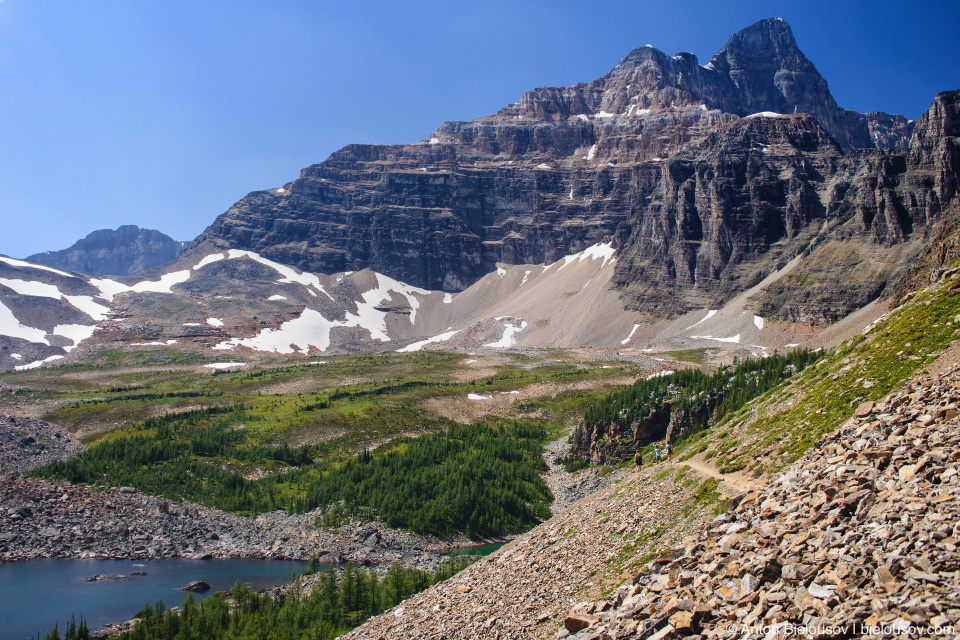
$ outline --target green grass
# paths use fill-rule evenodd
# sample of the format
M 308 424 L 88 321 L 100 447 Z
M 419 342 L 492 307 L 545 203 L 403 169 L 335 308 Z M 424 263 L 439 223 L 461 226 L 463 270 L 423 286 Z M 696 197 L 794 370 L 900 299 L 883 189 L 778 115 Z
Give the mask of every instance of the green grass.
M 849 418 L 861 402 L 879 400 L 930 364 L 960 335 L 960 279 L 955 277 L 922 291 L 900 310 L 881 322 L 868 333 L 854 337 L 816 364 L 806 369 L 782 387 L 774 390 L 742 412 L 738 412 L 716 426 L 710 444 L 716 452 L 718 469 L 723 472 L 747 469 L 755 475 L 776 473 L 801 457 L 815 442 Z M 755 411 L 761 416 L 746 424 L 739 439 L 731 436 L 731 429 L 751 412 Z M 794 405 L 766 415 L 770 407 L 785 406 L 791 399 Z

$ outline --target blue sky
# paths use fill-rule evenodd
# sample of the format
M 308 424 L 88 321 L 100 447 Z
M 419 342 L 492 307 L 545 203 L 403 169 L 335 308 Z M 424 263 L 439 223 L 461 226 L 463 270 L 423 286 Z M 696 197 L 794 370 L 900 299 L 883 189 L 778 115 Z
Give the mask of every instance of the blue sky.
M 66 247 L 93 230 L 131 224 L 155 228 L 181 240 L 192 239 L 246 192 L 280 186 L 347 143 L 404 143 L 425 139 L 443 120 L 465 120 L 490 114 L 531 88 L 587 82 L 603 74 L 632 49 L 648 43 L 670 54 L 690 50 L 705 64 L 732 33 L 765 17 L 781 16 L 791 24 L 801 49 L 817 66 L 841 106 L 859 111 L 880 110 L 919 118 L 938 91 L 960 88 L 960 3 L 955 1 L 746 2 L 583 0 L 458 2 L 442 1 L 277 2 L 142 0 L 136 2 L 0 0 L 0 253 L 17 257 Z

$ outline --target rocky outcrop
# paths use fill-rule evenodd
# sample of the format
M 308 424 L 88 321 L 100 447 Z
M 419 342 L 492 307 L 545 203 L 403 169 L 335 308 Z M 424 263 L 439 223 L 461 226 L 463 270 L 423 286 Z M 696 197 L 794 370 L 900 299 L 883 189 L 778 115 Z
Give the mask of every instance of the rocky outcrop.
M 791 629 L 818 629 L 810 635 L 845 637 L 909 635 L 955 636 L 960 617 L 956 604 L 956 576 L 960 561 L 960 369 L 923 380 L 877 403 L 865 402 L 839 431 L 821 440 L 795 466 L 763 491 L 756 491 L 731 499 L 732 512 L 716 517 L 702 538 L 683 548 L 670 549 L 650 561 L 649 568 L 619 588 L 609 600 L 573 608 L 557 638 L 663 638 L 686 637 L 781 637 L 795 635 Z
M 0 475 L 24 472 L 53 461 L 65 460 L 85 449 L 69 432 L 47 422 L 21 417 L 0 415 Z
M 853 113 L 837 107 L 824 80 L 799 49 L 785 21 L 766 19 L 734 35 L 706 66 L 686 52 L 671 57 L 647 45 L 633 51 L 603 77 L 588 84 L 534 90 L 494 115 L 469 122 L 446 122 L 426 141 L 408 145 L 350 145 L 302 172 L 298 179 L 279 188 L 251 193 L 218 218 L 194 243 L 197 255 L 227 248 L 250 248 L 271 259 L 309 271 L 331 273 L 368 268 L 420 287 L 460 292 L 500 264 L 544 264 L 602 241 L 612 241 L 620 253 L 614 281 L 627 307 L 667 317 L 697 308 L 715 308 L 793 259 L 836 241 L 870 257 L 872 281 L 865 288 L 852 281 L 850 268 L 831 269 L 826 258 L 811 261 L 824 270 L 813 288 L 798 286 L 774 293 L 763 304 L 786 318 L 826 324 L 880 294 L 921 250 L 924 230 L 954 195 L 956 168 L 948 123 L 957 95 L 944 94 L 918 127 L 917 144 L 907 151 L 914 125 L 898 115 Z M 799 297 L 793 306 L 782 304 L 791 294 Z
M 189 243 L 177 241 L 156 230 L 142 229 L 134 225 L 124 225 L 114 230 L 106 229 L 93 232 L 66 249 L 58 251 L 49 251 L 32 255 L 26 259 L 49 265 L 98 276 L 108 275 L 121 276 L 137 274 L 173 260 L 187 247 Z

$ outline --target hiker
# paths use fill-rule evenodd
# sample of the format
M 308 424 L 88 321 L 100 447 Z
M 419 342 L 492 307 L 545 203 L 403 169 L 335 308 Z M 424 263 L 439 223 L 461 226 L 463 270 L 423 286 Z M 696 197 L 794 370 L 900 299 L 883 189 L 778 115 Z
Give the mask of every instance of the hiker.
M 672 445 L 673 444 L 668 441 L 665 447 L 667 458 L 668 461 L 672 461 L 672 452 L 673 448 Z
M 634 459 L 636 466 L 637 471 L 641 471 L 640 470 L 642 466 L 642 458 L 641 454 L 638 449 L 635 454 L 635 458 Z
M 655 460 L 657 463 L 661 462 L 661 450 L 658 444 L 655 448 Z

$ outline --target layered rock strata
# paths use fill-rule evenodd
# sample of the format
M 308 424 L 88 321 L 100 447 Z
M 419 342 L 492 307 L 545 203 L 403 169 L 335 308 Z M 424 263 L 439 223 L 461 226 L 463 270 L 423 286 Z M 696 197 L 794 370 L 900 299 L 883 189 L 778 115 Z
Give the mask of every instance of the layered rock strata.
M 242 247 L 305 270 L 328 273 L 369 268 L 420 287 L 461 291 L 500 264 L 542 264 L 610 239 L 621 252 L 614 280 L 629 308 L 670 316 L 695 308 L 715 308 L 794 258 L 828 246 L 811 261 L 811 275 L 757 303 L 787 319 L 828 324 L 877 296 L 921 250 L 923 231 L 955 195 L 957 156 L 953 120 L 958 94 L 942 94 L 919 126 L 915 145 L 906 149 L 915 125 L 899 116 L 854 113 L 837 107 L 825 81 L 798 48 L 788 24 L 772 18 L 734 34 L 706 66 L 686 52 L 671 57 L 649 46 L 637 48 L 603 77 L 588 84 L 533 90 L 495 115 L 468 122 L 444 122 L 428 140 L 409 145 L 350 145 L 303 171 L 298 179 L 277 189 L 251 193 L 218 218 L 195 242 L 195 252 Z M 839 252 L 855 255 L 833 267 L 828 257 Z M 853 272 L 866 259 L 869 273 Z

